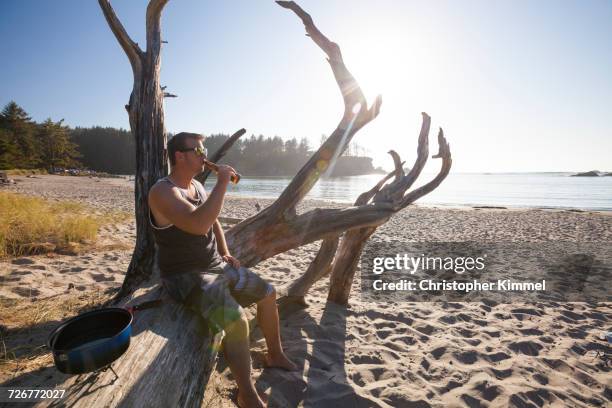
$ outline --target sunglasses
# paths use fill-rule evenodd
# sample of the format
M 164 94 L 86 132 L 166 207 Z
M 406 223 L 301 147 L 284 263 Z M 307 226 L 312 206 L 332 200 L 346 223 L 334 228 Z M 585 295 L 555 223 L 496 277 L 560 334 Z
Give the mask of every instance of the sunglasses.
M 178 149 L 178 151 L 183 152 L 185 152 L 194 151 L 197 156 L 201 156 L 206 157 L 208 152 L 207 148 L 203 148 L 199 146 L 192 148 L 188 148 Z

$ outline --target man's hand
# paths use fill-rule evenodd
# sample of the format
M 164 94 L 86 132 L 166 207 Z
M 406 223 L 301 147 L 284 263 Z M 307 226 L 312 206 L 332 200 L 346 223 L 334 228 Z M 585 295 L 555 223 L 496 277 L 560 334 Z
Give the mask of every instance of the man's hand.
M 240 261 L 232 256 L 230 255 L 223 255 L 222 258 L 225 262 L 229 264 L 236 269 L 239 269 L 240 267 Z
M 236 172 L 231 166 L 220 164 L 222 165 L 218 165 L 218 170 L 217 175 L 218 181 L 223 182 L 221 183 L 227 184 L 229 183 L 232 176 L 235 176 Z

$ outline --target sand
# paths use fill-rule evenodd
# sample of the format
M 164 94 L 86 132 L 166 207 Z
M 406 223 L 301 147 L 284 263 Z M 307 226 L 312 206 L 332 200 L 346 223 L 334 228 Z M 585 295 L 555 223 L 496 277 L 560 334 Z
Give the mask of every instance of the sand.
M 599 304 L 551 302 L 521 303 L 454 302 L 412 303 L 394 301 L 371 303 L 359 296 L 359 277 L 357 273 L 349 308 L 326 303 L 328 281 L 322 280 L 308 293 L 309 308 L 292 313 L 281 321 L 282 336 L 287 354 L 299 365 L 299 371 L 290 373 L 261 366 L 265 343 L 258 328 L 252 334 L 253 375 L 259 390 L 267 395 L 271 407 L 365 407 L 489 406 L 493 407 L 572 406 L 610 406 L 612 398 L 612 375 L 602 354 L 611 348 L 600 338 L 601 334 L 612 329 L 612 303 Z M 528 209 L 439 208 L 412 206 L 399 213 L 377 231 L 371 240 L 382 245 L 424 241 L 454 242 L 471 241 L 487 242 L 542 243 L 558 241 L 612 243 L 612 218 L 610 213 Z M 33 304 L 50 299 L 62 299 L 80 294 L 111 293 L 120 286 L 131 255 L 130 247 L 135 238 L 134 223 L 129 221 L 122 224 L 106 226 L 101 230 L 98 248 L 78 255 L 46 255 L 23 257 L 0 261 L 0 298 Z M 98 209 L 134 210 L 132 183 L 124 179 L 98 179 L 82 177 L 36 176 L 36 178 L 16 177 L 18 184 L 1 189 L 54 199 L 78 200 Z M 313 243 L 261 262 L 254 269 L 278 288 L 298 277 L 316 254 L 318 243 Z M 222 356 L 207 388 L 207 400 L 214 406 L 232 406 L 236 388 Z M 226 198 L 222 217 L 244 218 L 257 212 L 255 205 L 268 206 L 273 200 L 230 196 Z M 0 364 L 0 385 L 10 383 L 11 378 L 24 375 L 27 369 Z M 344 204 L 306 200 L 297 211 L 315 207 L 340 207 Z M 10 322 L 0 322 L 6 332 L 16 331 Z M 46 338 L 34 336 L 32 341 L 42 343 Z

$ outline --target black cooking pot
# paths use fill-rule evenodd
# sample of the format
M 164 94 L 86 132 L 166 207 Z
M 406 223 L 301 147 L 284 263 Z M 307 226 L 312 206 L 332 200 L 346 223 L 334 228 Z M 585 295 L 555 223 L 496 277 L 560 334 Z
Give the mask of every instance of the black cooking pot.
M 72 318 L 55 329 L 49 337 L 48 346 L 53 354 L 55 364 L 59 371 L 69 374 L 78 374 L 93 371 L 109 364 L 115 360 L 125 352 L 129 346 L 133 316 L 128 310 L 120 308 L 107 308 L 89 312 Z
M 55 364 L 59 371 L 69 374 L 79 374 L 96 370 L 105 367 L 117 359 L 128 349 L 132 330 L 133 311 L 140 310 L 161 305 L 161 300 L 154 300 L 127 309 L 121 308 L 105 308 L 88 312 L 74 317 L 57 327 L 49 336 L 47 345 L 53 354 Z

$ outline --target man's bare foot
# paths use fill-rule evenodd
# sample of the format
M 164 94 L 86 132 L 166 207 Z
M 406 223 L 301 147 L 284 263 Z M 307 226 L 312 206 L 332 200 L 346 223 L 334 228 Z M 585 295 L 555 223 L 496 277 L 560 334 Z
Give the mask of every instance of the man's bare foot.
M 265 357 L 265 362 L 267 367 L 271 367 L 280 368 L 289 371 L 297 371 L 297 365 L 290 360 L 289 360 L 285 354 L 281 352 L 280 354 L 274 355 L 267 353 Z
M 264 408 L 268 406 L 260 397 L 256 392 L 246 393 L 240 393 L 239 391 L 237 398 L 237 403 L 238 407 L 243 408 Z

